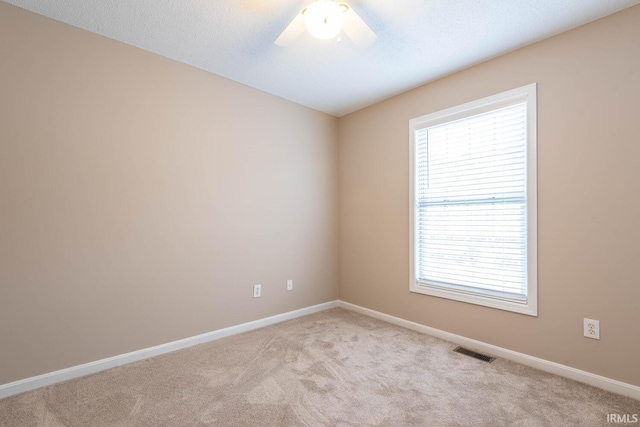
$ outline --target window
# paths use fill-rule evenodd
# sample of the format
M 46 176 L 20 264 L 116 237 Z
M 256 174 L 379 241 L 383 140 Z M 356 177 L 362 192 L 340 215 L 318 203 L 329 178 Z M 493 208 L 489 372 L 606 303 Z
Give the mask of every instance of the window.
M 410 291 L 537 316 L 536 141 L 536 84 L 524 87 L 414 119 L 410 121 L 411 167 L 411 274 Z

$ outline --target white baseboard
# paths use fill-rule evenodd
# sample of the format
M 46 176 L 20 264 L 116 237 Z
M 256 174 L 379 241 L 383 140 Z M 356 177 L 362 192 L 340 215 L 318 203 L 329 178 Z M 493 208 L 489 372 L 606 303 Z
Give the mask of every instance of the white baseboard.
M 548 372 L 594 386 L 612 392 L 640 400 L 640 387 L 528 355 L 430 327 L 342 301 L 333 301 L 233 326 L 188 338 L 108 358 L 1 385 L 0 386 L 0 399 L 31 390 L 145 359 L 188 347 L 271 325 L 335 307 L 340 307 L 346 309 L 464 346 Z
M 553 362 L 479 341 L 420 324 L 356 305 L 342 301 L 338 301 L 339 307 L 429 335 L 466 347 L 516 362 L 521 364 L 587 384 L 615 393 L 640 400 L 640 387 Z
M 0 385 L 0 399 L 24 392 L 94 373 L 115 367 L 138 361 L 188 347 L 271 325 L 332 308 L 337 307 L 337 300 L 316 305 L 233 326 L 164 344 L 135 351 L 64 369 Z

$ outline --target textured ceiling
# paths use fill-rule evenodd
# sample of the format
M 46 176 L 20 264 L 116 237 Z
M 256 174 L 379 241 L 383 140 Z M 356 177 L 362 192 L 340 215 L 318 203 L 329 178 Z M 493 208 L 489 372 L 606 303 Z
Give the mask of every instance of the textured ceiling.
M 358 49 L 344 36 L 341 42 L 317 40 L 305 33 L 294 45 L 284 48 L 275 46 L 273 42 L 290 21 L 310 0 L 4 0 L 10 3 L 46 16 L 214 73 L 295 102 L 337 116 L 341 116 L 422 84 L 512 50 L 570 29 L 640 3 L 636 0 L 356 0 L 347 1 L 378 35 L 376 42 L 367 48 Z

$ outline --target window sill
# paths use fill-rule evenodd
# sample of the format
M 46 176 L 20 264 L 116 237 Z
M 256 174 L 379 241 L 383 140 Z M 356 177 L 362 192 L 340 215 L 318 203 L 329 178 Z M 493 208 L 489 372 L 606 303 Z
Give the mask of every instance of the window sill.
M 452 290 L 437 288 L 421 283 L 419 284 L 411 284 L 410 289 L 411 292 L 459 301 L 517 313 L 537 317 L 537 301 L 531 297 L 528 301 L 523 303 L 510 301 L 489 297 Z

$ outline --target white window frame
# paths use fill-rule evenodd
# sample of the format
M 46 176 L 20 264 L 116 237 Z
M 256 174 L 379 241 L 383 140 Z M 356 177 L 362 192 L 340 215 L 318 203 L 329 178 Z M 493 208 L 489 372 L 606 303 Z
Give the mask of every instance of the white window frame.
M 536 130 L 537 126 L 536 83 L 525 86 L 410 120 L 410 226 L 410 291 L 417 293 L 440 297 L 533 316 L 537 316 L 537 290 L 538 286 L 537 273 L 537 150 Z M 461 119 L 497 109 L 519 101 L 526 101 L 526 139 L 526 166 L 527 230 L 527 281 L 528 289 L 526 302 L 515 302 L 477 293 L 471 293 L 444 287 L 440 284 L 418 283 L 416 278 L 415 253 L 415 225 L 416 195 L 415 134 L 416 130 Z

